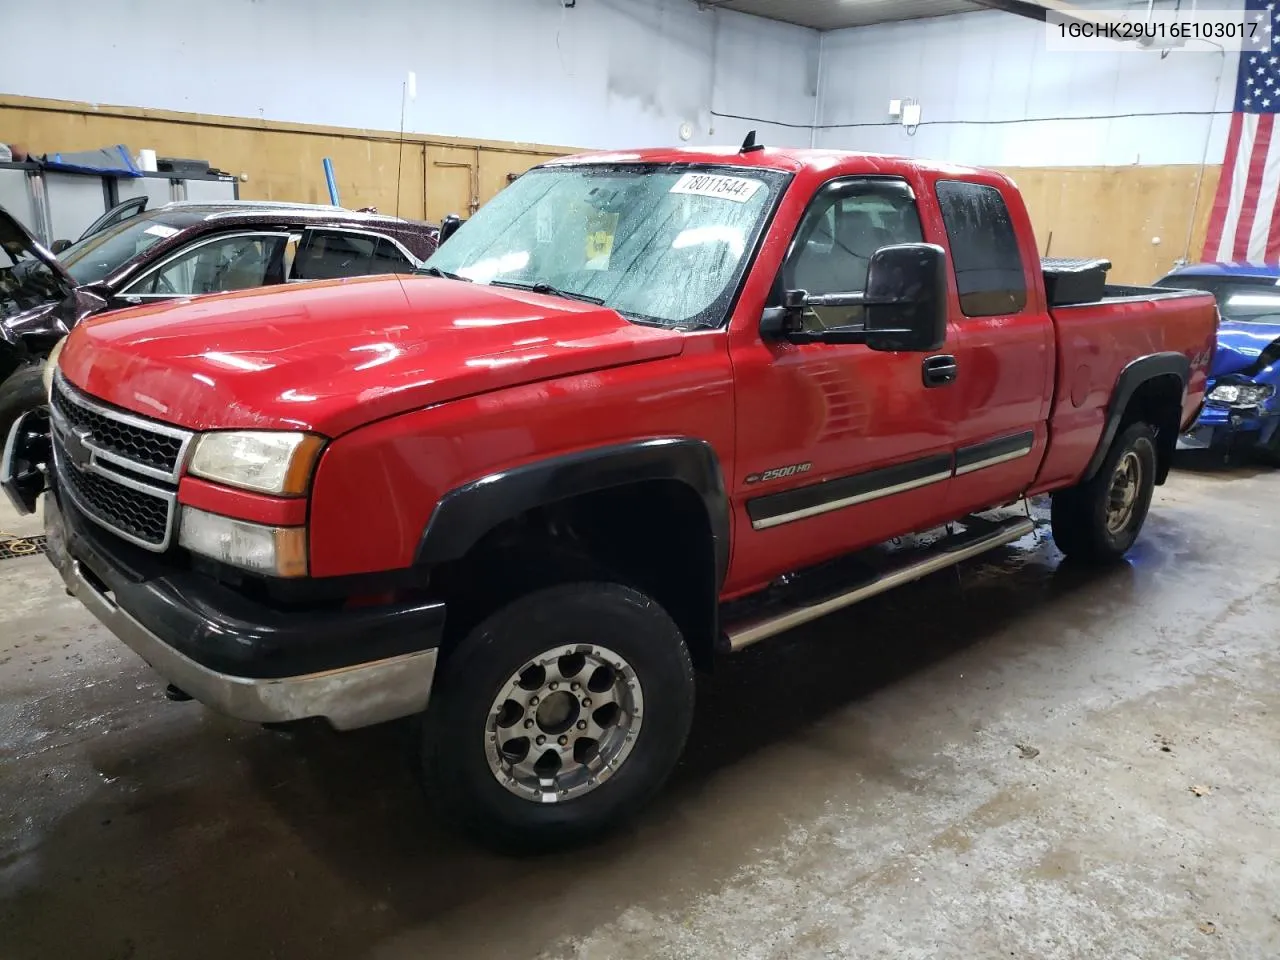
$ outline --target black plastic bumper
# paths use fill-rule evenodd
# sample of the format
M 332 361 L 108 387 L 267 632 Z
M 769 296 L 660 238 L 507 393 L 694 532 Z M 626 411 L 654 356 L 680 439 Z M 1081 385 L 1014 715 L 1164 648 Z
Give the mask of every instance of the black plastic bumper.
M 118 555 L 120 546 L 68 503 L 62 502 L 57 510 L 45 509 L 50 559 L 60 567 L 58 552 L 77 562 L 89 581 L 111 596 L 114 603 L 155 636 L 186 657 L 207 668 L 245 678 L 281 678 L 344 668 L 439 647 L 444 624 L 445 605 L 438 600 L 344 609 L 339 600 L 329 609 L 287 610 L 261 604 L 202 574 L 185 570 L 163 573 L 139 570 Z
M 54 495 L 45 502 L 45 525 L 49 558 L 58 569 L 68 590 L 100 621 L 171 684 L 192 697 L 230 716 L 257 722 L 282 722 L 323 717 L 339 729 L 354 729 L 418 713 L 426 708 L 432 687 L 444 617 L 444 603 L 430 602 L 355 609 L 288 611 L 257 604 L 197 572 L 178 571 L 149 576 L 112 555 L 113 541 L 68 504 L 65 517 Z

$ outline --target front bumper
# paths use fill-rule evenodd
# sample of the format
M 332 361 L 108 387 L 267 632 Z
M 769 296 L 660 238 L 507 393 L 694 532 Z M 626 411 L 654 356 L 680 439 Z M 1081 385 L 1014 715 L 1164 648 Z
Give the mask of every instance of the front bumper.
M 1178 438 L 1177 449 L 1244 449 L 1270 444 L 1280 426 L 1280 411 L 1273 412 L 1256 408 L 1231 408 L 1206 405 L 1193 427 Z
M 341 730 L 363 727 L 418 713 L 427 708 L 444 620 L 444 604 L 433 602 L 318 614 L 284 613 L 248 602 L 227 603 L 231 591 L 216 586 L 201 590 L 192 574 L 148 579 L 115 563 L 96 533 L 69 506 L 65 514 L 53 495 L 44 498 L 48 557 L 59 571 L 70 594 L 167 681 L 199 701 L 223 713 L 247 721 L 276 723 L 322 717 Z

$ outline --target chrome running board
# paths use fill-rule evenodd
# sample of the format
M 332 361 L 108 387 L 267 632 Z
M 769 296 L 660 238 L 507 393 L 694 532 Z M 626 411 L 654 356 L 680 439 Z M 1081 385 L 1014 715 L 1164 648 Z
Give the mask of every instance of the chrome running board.
M 735 652 L 760 641 L 853 605 L 867 599 L 1017 540 L 1034 531 L 1036 525 L 1029 517 L 1019 516 L 993 523 L 970 520 L 965 522 L 982 524 L 960 534 L 949 536 L 927 550 L 926 555 L 881 570 L 851 588 L 831 596 L 790 607 L 779 612 L 727 624 L 724 636 L 729 650 Z

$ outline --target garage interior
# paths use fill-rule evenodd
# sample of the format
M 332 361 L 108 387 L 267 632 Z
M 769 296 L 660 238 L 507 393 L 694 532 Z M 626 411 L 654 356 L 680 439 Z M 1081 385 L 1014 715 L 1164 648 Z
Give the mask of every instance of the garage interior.
M 632 824 L 585 849 L 518 859 L 482 850 L 430 814 L 412 761 L 418 728 L 408 720 L 340 734 L 314 726 L 274 730 L 166 698 L 165 683 L 67 593 L 45 556 L 41 520 L 0 503 L 0 958 L 505 958 L 1112 957 L 1280 957 L 1280 770 L 1270 759 L 1280 738 L 1280 546 L 1270 540 L 1277 478 L 1269 464 L 1181 450 L 1125 563 L 1096 570 L 1065 563 L 1048 530 L 1048 499 L 1033 501 L 1034 535 L 756 646 L 699 674 L 691 741 L 670 783 Z M 378 0 L 364 6 L 245 0 L 198 7 L 132 0 L 106 35 L 100 6 L 68 0 L 51 44 L 48 6 L 14 5 L 0 15 L 0 140 L 34 157 L 111 146 L 209 162 L 244 200 L 339 204 L 429 223 L 473 215 L 531 167 L 580 151 L 741 144 L 751 131 L 766 146 L 881 153 L 991 168 L 1011 176 L 1025 197 L 1042 256 L 1110 259 L 1112 283 L 1149 285 L 1178 266 L 1202 260 L 1228 146 L 1240 54 L 1118 49 L 1080 54 L 1047 50 L 1044 10 L 1067 4 L 938 0 Z

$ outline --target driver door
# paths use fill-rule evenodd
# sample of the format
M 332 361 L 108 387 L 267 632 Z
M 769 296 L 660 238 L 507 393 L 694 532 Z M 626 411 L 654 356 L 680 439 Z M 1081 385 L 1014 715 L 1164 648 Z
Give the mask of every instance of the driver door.
M 932 354 L 874 351 L 862 344 L 797 344 L 760 338 L 734 356 L 737 413 L 737 470 L 734 493 L 738 542 L 751 541 L 758 545 L 735 554 L 733 587 L 749 589 L 793 569 L 798 557 L 813 563 L 944 521 L 952 470 L 955 391 L 952 383 L 928 384 L 928 364 L 954 352 L 956 330 L 950 323 L 946 345 Z M 833 181 L 819 190 L 800 222 L 782 269 L 778 290 L 804 290 L 811 295 L 859 292 L 865 289 L 870 258 L 881 247 L 924 240 L 914 192 L 903 179 L 859 177 Z M 807 309 L 803 323 L 818 327 L 863 325 L 863 307 Z

